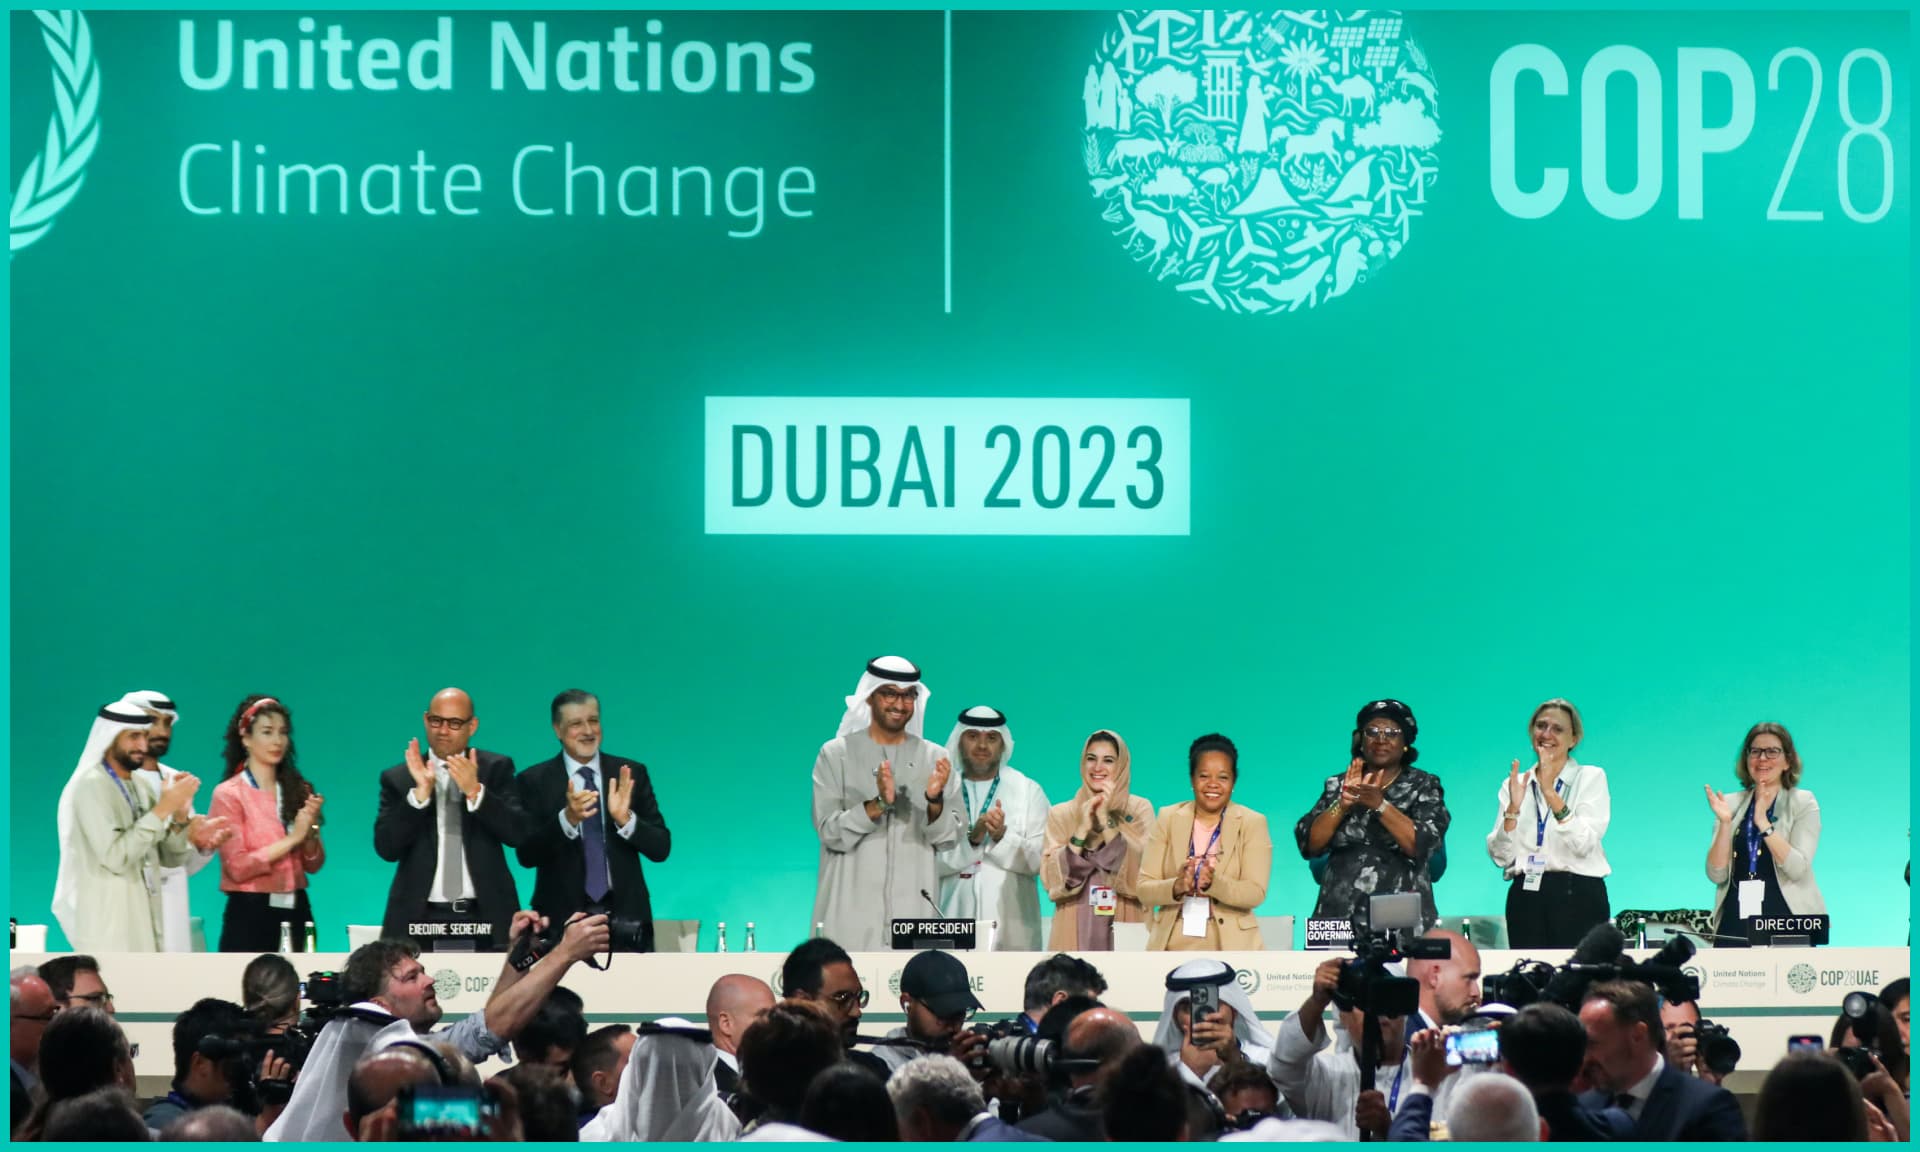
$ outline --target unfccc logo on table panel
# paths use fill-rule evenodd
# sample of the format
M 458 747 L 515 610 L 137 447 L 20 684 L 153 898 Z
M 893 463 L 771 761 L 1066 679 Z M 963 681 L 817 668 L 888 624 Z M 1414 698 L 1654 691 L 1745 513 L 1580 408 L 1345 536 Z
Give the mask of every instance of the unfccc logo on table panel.
M 1128 10 L 1107 31 L 1084 78 L 1082 154 L 1089 185 L 1114 236 L 1145 272 L 1191 300 L 1233 313 L 1275 313 L 1316 307 L 1373 279 L 1405 248 L 1438 172 L 1438 95 L 1432 66 L 1395 11 Z
M 1817 982 L 1816 969 L 1809 963 L 1797 963 L 1789 969 L 1786 976 L 1788 986 L 1795 993 L 1804 994 L 1813 990 Z

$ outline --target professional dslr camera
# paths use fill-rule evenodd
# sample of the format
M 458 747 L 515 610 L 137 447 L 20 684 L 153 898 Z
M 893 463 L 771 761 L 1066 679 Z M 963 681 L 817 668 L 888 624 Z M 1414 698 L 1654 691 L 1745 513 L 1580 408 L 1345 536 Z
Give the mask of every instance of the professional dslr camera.
M 1880 1055 L 1879 1042 L 1882 1027 L 1892 1023 L 1877 996 L 1864 992 L 1852 992 L 1843 999 L 1842 1014 L 1847 1019 L 1850 1032 L 1860 1044 L 1833 1048 L 1833 1053 L 1849 1070 L 1857 1080 L 1863 1080 L 1877 1070 L 1874 1062 Z
M 1722 1078 L 1730 1075 L 1735 1071 L 1742 1056 L 1742 1051 L 1738 1043 L 1732 1037 L 1727 1027 L 1709 1019 L 1703 1018 L 1692 1029 L 1696 1042 L 1697 1058 L 1700 1064 Z
M 550 921 L 545 933 L 529 930 L 516 940 L 509 954 L 509 961 L 516 971 L 525 972 L 560 944 L 571 920 Z M 644 939 L 645 922 L 639 918 L 618 916 L 609 913 L 610 951 L 638 951 Z M 588 966 L 604 970 L 605 964 L 588 957 Z
M 1419 1008 L 1419 981 L 1390 972 L 1388 964 L 1411 959 L 1448 959 L 1451 954 L 1450 942 L 1407 935 L 1418 930 L 1422 912 L 1420 896 L 1411 893 L 1370 897 L 1368 931 L 1356 934 L 1353 944 L 1355 956 L 1343 964 L 1332 1000 L 1341 1011 L 1358 1010 L 1372 1016 L 1400 1017 L 1413 1015 Z

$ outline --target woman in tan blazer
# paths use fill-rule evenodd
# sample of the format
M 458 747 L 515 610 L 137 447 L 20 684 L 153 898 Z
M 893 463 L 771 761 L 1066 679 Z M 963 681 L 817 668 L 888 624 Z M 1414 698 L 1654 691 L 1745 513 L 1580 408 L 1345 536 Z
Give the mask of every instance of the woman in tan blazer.
M 1255 910 L 1264 900 L 1270 878 L 1272 847 L 1266 817 L 1230 801 L 1237 778 L 1237 750 L 1228 738 L 1214 733 L 1193 741 L 1189 757 L 1194 800 L 1163 808 L 1150 835 L 1140 869 L 1138 892 L 1142 903 L 1155 909 L 1149 941 L 1149 950 L 1257 951 L 1264 948 Z
M 1115 921 L 1139 923 L 1146 915 L 1136 891 L 1142 852 L 1154 814 L 1151 802 L 1130 794 L 1130 754 L 1124 741 L 1109 729 L 1093 733 L 1084 745 L 1081 766 L 1082 785 L 1072 800 L 1052 807 L 1047 824 L 1040 879 L 1055 906 L 1048 948 L 1057 951 L 1112 951 L 1112 925 Z

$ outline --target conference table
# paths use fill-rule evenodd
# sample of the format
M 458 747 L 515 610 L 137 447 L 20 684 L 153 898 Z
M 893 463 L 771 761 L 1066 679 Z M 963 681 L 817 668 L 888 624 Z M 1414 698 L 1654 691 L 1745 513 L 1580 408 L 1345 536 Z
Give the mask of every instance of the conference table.
M 1727 1026 L 1743 1050 L 1741 1073 L 1769 1069 L 1785 1052 L 1790 1035 L 1829 1033 L 1846 993 L 1875 990 L 1910 971 L 1907 947 L 1704 949 L 1687 964 L 1701 980 L 1703 1014 Z M 755 976 L 779 990 L 783 954 L 767 952 L 615 954 L 604 971 L 576 965 L 563 982 L 583 997 L 590 1023 L 637 1022 L 670 1015 L 701 1021 L 708 988 L 718 976 L 733 973 Z M 139 1049 L 135 1067 L 144 1085 L 172 1076 L 171 1026 L 178 1013 L 205 996 L 239 1001 L 242 971 L 253 955 L 241 953 L 99 954 L 103 977 L 115 997 L 118 1018 Z M 1274 1027 L 1308 995 L 1315 966 L 1335 953 L 1310 951 L 1216 953 L 1237 969 L 1238 979 L 1266 1026 Z M 1150 1035 L 1164 1007 L 1166 974 L 1190 956 L 1155 952 L 1083 953 L 1109 981 L 1105 1001 L 1127 1013 Z M 423 955 L 448 1022 L 482 1008 L 504 964 L 502 954 L 430 953 Z M 1025 976 L 1044 953 L 960 952 L 984 1009 L 976 1019 L 1002 1019 L 1021 1011 Z M 898 1003 L 900 972 L 910 952 L 855 954 L 855 967 L 872 997 L 861 1031 L 875 1036 L 905 1020 Z M 289 957 L 301 973 L 344 969 L 346 953 L 319 953 Z M 1482 950 L 1482 973 L 1505 972 L 1523 953 Z M 50 954 L 13 952 L 11 964 L 40 964 Z M 1566 953 L 1530 951 L 1524 957 L 1559 964 Z

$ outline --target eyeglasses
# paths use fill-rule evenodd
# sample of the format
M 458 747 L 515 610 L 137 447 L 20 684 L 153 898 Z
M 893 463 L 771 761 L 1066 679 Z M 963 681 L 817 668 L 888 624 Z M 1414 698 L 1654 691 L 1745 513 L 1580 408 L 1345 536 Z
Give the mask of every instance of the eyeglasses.
M 880 688 L 874 694 L 883 701 L 890 703 L 908 703 L 916 701 L 919 693 L 917 689 L 900 690 L 889 688 Z
M 1363 735 L 1369 739 L 1382 740 L 1401 740 L 1404 734 L 1400 729 L 1394 728 L 1368 727 L 1363 730 Z
M 78 994 L 71 995 L 70 1000 L 83 1002 L 93 1007 L 103 1007 L 114 1003 L 114 997 L 110 992 L 104 991 L 84 995 Z
M 1784 748 L 1776 747 L 1753 747 L 1748 750 L 1748 758 L 1759 760 L 1777 760 L 1783 758 L 1785 754 Z
M 832 1001 L 843 1009 L 857 1006 L 864 1009 L 869 1002 L 870 992 L 864 988 L 859 990 L 845 990 L 831 994 L 827 998 Z
M 429 728 L 459 731 L 463 729 L 472 722 L 472 718 L 444 717 L 430 715 L 425 719 Z

